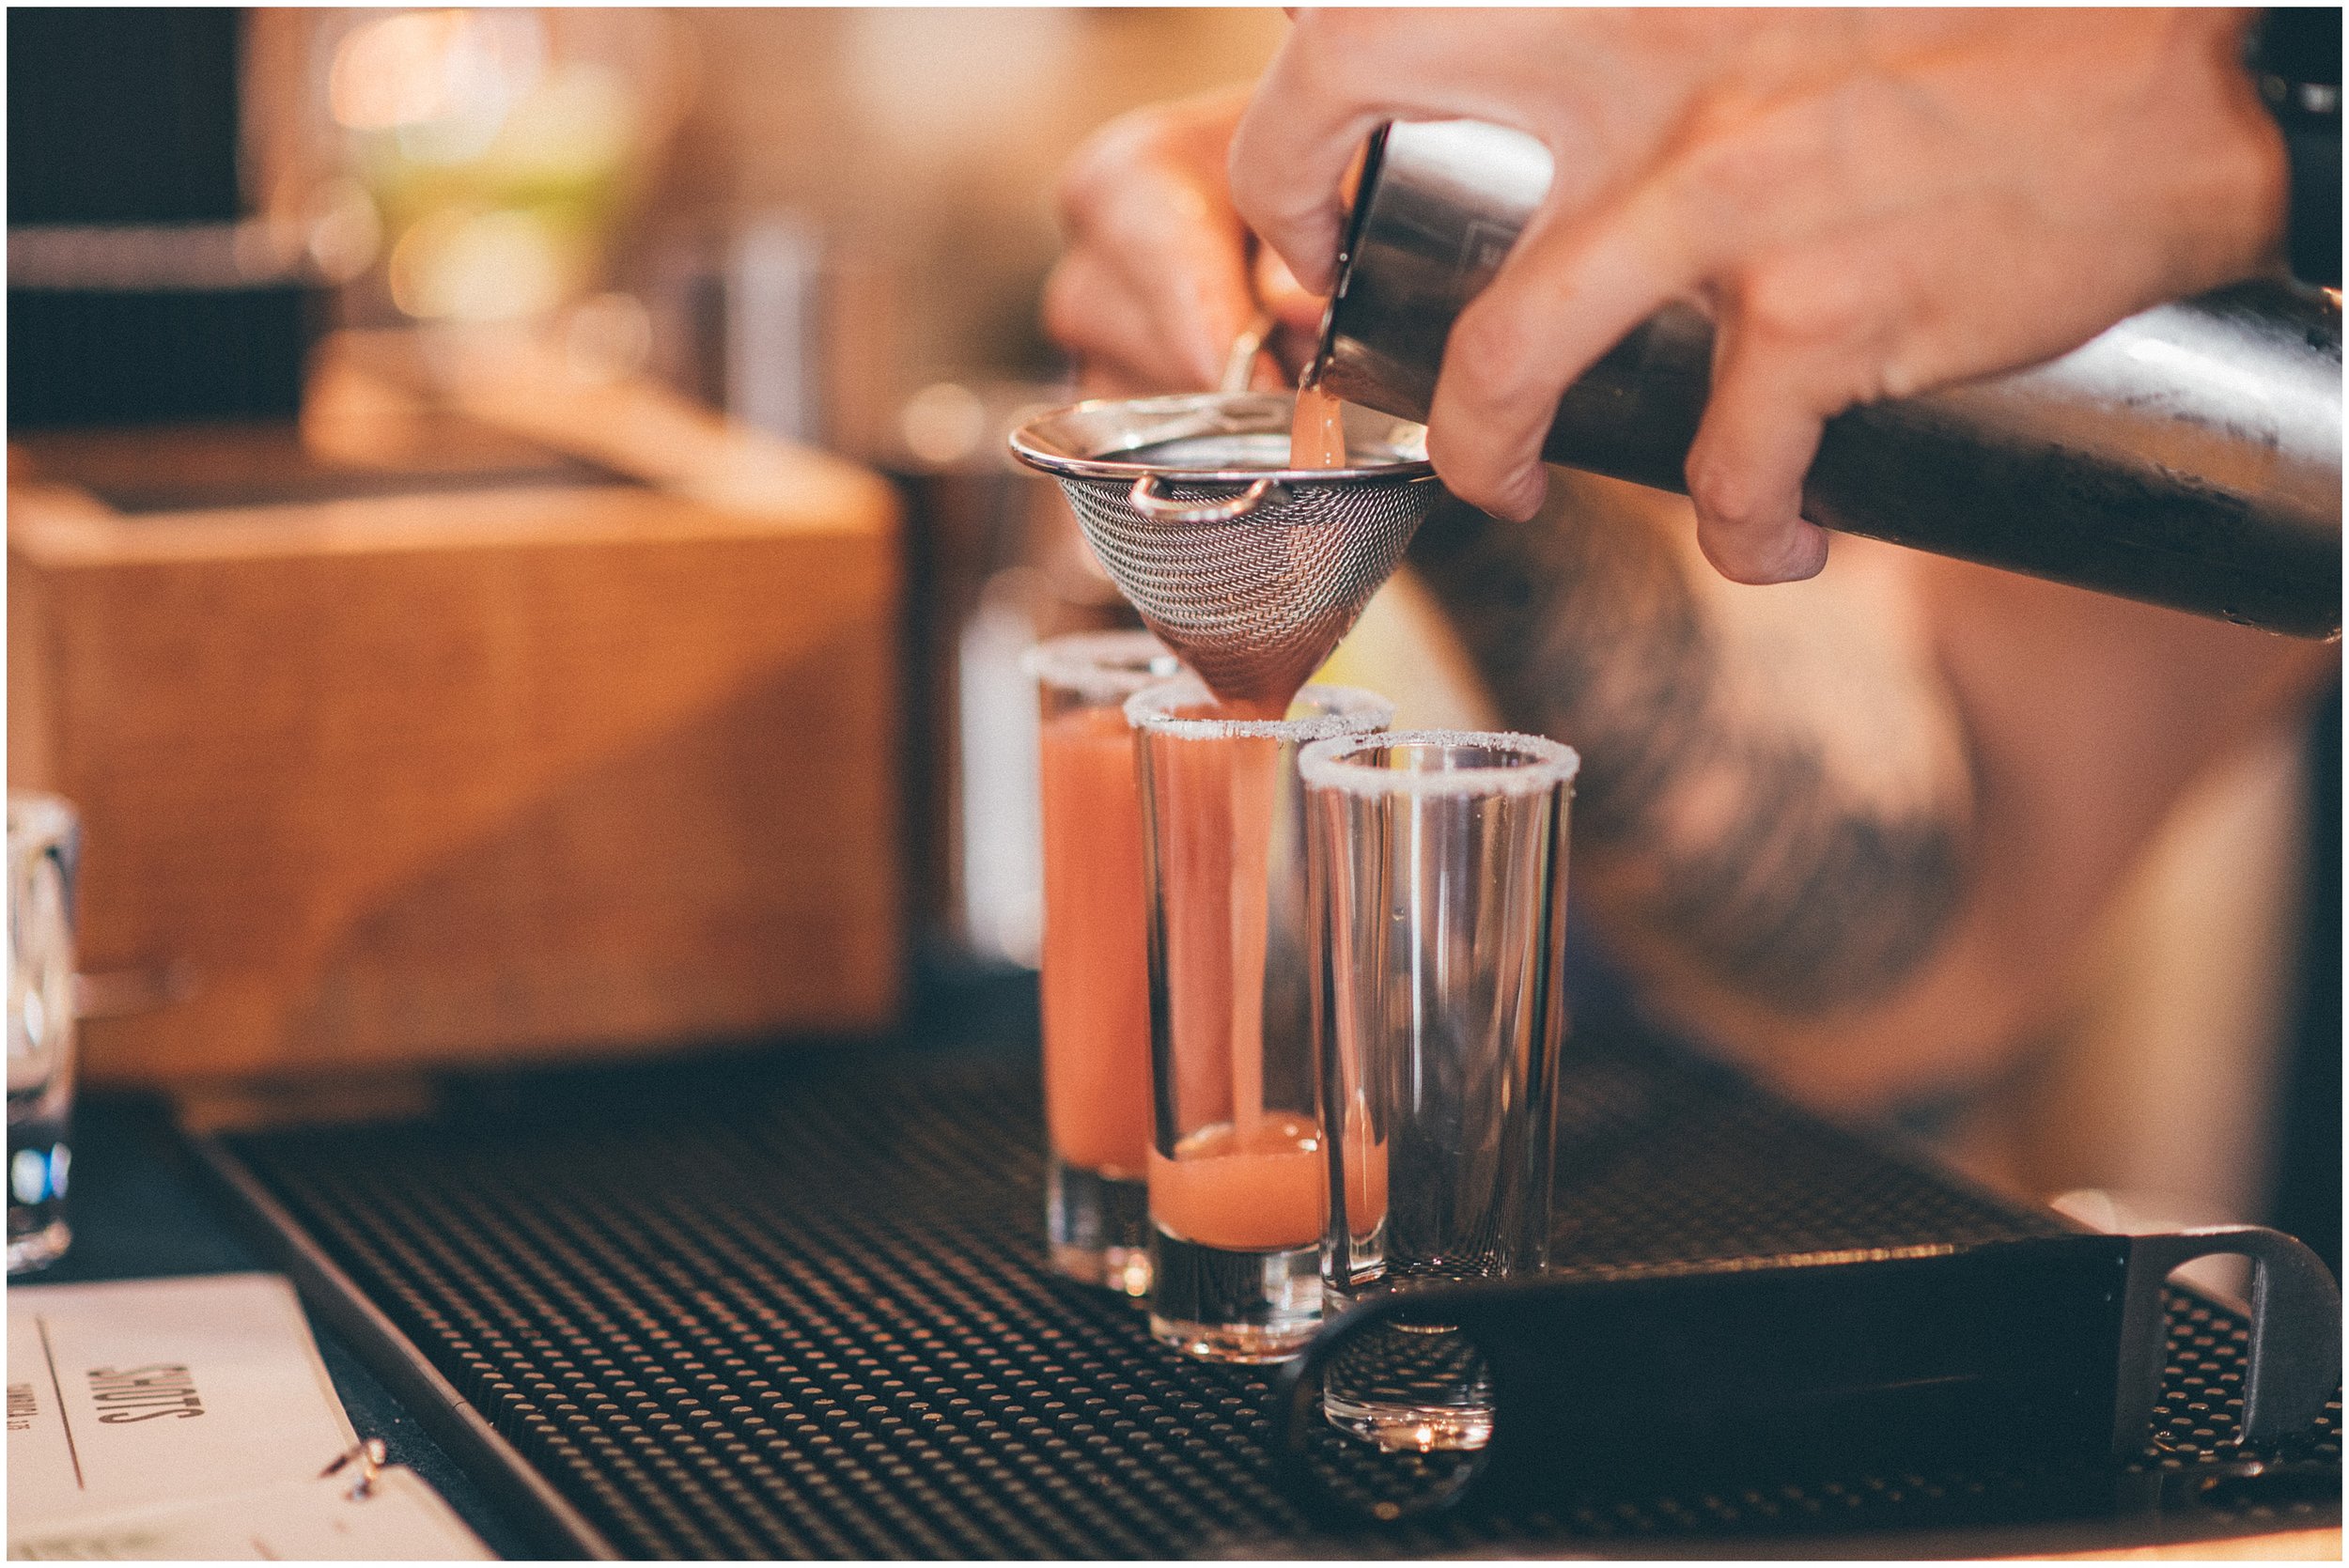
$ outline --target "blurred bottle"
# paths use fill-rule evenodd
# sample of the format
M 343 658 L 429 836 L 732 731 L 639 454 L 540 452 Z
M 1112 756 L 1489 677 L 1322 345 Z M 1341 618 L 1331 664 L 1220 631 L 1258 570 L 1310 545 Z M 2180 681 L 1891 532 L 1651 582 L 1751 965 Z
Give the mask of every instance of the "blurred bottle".
M 1020 662 L 1034 644 L 1064 632 L 1137 627 L 1141 624 L 1094 562 L 1056 485 L 1009 460 L 1007 432 L 1040 409 L 1066 400 L 1067 389 L 1043 383 L 937 381 L 906 399 L 875 461 L 896 481 L 908 501 L 908 752 L 916 926 L 933 961 L 1035 967 L 1040 948 L 1042 904 L 1039 772 L 1034 685 Z
M 685 393 L 762 432 L 866 460 L 894 445 L 893 419 L 902 390 L 899 353 L 902 317 L 894 274 L 881 257 L 840 242 L 805 213 L 786 208 L 756 210 L 671 234 L 650 245 L 642 293 L 650 318 L 651 370 Z

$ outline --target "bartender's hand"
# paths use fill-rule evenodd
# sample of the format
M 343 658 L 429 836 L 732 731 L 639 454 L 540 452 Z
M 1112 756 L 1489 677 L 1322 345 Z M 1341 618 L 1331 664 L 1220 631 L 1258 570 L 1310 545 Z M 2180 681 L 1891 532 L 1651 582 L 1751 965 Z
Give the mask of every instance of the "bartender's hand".
M 1248 97 L 1245 88 L 1136 111 L 1096 132 L 1072 160 L 1060 183 L 1060 207 L 1066 249 L 1047 285 L 1043 310 L 1047 331 L 1077 359 L 1089 395 L 1118 396 L 1205 390 L 1217 385 L 1235 339 L 1264 307 L 1274 311 L 1292 372 L 1300 368 L 1317 333 L 1322 303 L 1300 288 L 1277 255 L 1258 249 L 1233 207 L 1225 176 L 1231 134 Z M 1273 366 L 1260 359 L 1255 375 L 1261 387 L 1281 385 Z
M 2281 145 L 2240 61 L 2248 12 L 2071 9 L 1684 11 L 1541 8 L 1510 10 L 1306 9 L 1256 91 L 1231 146 L 1232 203 L 1308 288 L 1327 289 L 1341 235 L 1340 176 L 1367 135 L 1384 119 L 1472 118 L 1514 126 L 1548 145 L 1558 171 L 1549 195 L 1491 286 L 1461 316 L 1450 341 L 1430 419 L 1430 454 L 1451 490 L 1495 515 L 1530 519 L 1547 487 L 1538 447 L 1563 387 L 1637 323 L 1675 296 L 1703 299 L 1719 323 L 1713 393 L 1687 468 L 1706 556 L 1741 582 L 1807 578 L 1825 562 L 1825 535 L 1798 518 L 1799 489 L 1826 419 L 1851 406 L 2036 362 L 2067 350 L 2129 313 L 2257 272 L 2278 250 L 2285 201 Z

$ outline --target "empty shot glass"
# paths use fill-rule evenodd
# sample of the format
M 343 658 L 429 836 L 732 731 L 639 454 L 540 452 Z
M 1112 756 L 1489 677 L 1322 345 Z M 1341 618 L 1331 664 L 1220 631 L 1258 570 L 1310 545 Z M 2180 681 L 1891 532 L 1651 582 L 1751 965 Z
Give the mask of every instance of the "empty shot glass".
M 1315 976 L 1330 1200 L 1324 1281 L 1330 1312 L 1377 1295 L 1432 1282 L 1505 1278 L 1548 1266 L 1557 1066 L 1565 1023 L 1562 989 L 1569 807 L 1579 759 L 1567 746 L 1514 734 L 1406 731 L 1317 742 L 1301 754 L 1314 890 Z M 1490 1439 L 1490 1382 L 1472 1346 L 1439 1321 L 1365 1333 L 1324 1379 L 1324 1409 L 1335 1425 L 1391 1449 L 1469 1449 Z
M 1393 711 L 1385 698 L 1344 688 L 1306 687 L 1282 720 L 1228 718 L 1194 676 L 1141 691 L 1126 706 L 1135 725 L 1144 803 L 1154 1115 L 1148 1182 L 1152 1267 L 1150 1327 L 1159 1339 L 1203 1359 L 1257 1362 L 1296 1355 L 1319 1322 L 1327 1184 L 1306 965 L 1308 904 L 1297 752 L 1311 740 L 1385 728 Z
M 1061 636 L 1031 649 L 1025 667 L 1037 682 L 1044 908 L 1040 985 L 1048 1151 L 1047 1226 L 1050 1265 L 1062 1275 L 1138 1296 L 1149 1288 L 1145 1180 L 1151 1135 L 1150 1044 L 1142 809 L 1132 734 L 1123 705 L 1135 692 L 1178 673 L 1175 659 L 1146 631 Z
M 44 1266 L 62 1256 L 70 1240 L 64 1209 L 70 1158 L 69 1126 L 73 1097 L 75 1053 L 73 902 L 79 822 L 69 803 L 54 796 L 10 790 L 8 799 L 8 1204 L 7 1273 L 14 1275 Z

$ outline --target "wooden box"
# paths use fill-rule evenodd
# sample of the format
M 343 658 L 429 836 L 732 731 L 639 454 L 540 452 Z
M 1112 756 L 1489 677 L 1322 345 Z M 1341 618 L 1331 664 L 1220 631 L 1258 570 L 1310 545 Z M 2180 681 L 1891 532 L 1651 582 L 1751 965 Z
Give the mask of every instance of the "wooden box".
M 899 630 L 894 499 L 883 481 L 835 460 L 742 435 L 650 388 L 588 381 L 509 351 L 463 375 L 378 375 L 330 360 L 307 440 L 284 430 L 43 438 L 11 449 L 8 505 L 9 784 L 58 791 L 82 811 L 81 968 L 118 989 L 146 976 L 167 1000 L 85 1024 L 85 1069 L 97 1079 L 182 1082 L 613 1051 L 713 1038 L 877 1031 L 893 1018 L 902 984 L 894 662 Z M 539 465 L 454 465 L 466 442 L 537 452 Z

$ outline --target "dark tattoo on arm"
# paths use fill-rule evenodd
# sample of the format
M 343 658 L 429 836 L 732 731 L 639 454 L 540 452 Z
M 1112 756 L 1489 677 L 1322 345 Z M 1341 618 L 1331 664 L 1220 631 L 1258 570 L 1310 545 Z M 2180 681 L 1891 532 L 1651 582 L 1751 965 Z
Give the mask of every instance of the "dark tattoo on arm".
M 1629 906 L 1610 910 L 1733 992 L 1782 1012 L 1810 1016 L 1879 998 L 1915 971 L 1949 928 L 1963 889 L 1964 816 L 1930 801 L 1873 801 L 1837 781 L 1826 737 L 1733 691 L 1723 677 L 1720 651 L 1677 556 L 1642 519 L 1580 515 L 1570 484 L 1552 489 L 1566 500 L 1529 525 L 1499 524 L 1447 498 L 1423 530 L 1411 557 L 1511 724 L 1564 738 L 1584 754 L 1575 810 L 1577 849 L 1625 869 Z

